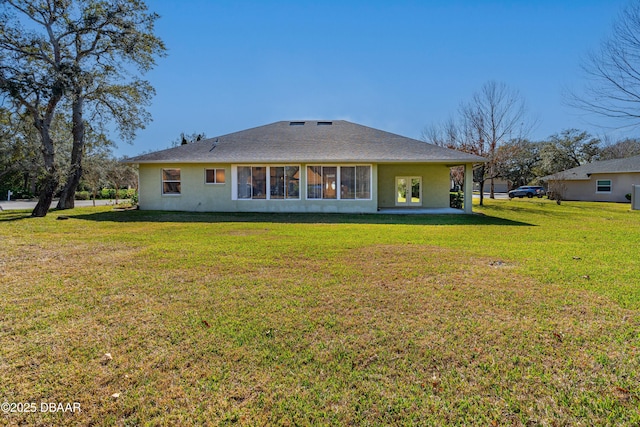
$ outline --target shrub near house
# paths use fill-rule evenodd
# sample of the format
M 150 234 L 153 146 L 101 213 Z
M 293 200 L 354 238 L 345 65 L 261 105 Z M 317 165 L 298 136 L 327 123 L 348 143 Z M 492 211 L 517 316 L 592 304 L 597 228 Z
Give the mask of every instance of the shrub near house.
M 96 193 L 96 199 L 115 199 L 116 193 L 115 189 L 103 189 Z M 118 199 L 131 199 L 136 197 L 137 191 L 134 189 L 119 189 L 117 193 Z M 93 196 L 91 192 L 87 191 L 77 191 L 76 194 L 76 200 L 91 200 Z

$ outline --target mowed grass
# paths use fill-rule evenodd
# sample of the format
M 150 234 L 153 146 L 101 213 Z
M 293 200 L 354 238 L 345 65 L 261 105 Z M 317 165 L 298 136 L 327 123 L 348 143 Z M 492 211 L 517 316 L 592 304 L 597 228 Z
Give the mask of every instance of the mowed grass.
M 81 403 L 81 413 L 0 413 L 0 424 L 15 425 L 536 425 L 640 425 L 640 212 L 629 211 L 629 204 L 554 203 L 546 200 L 487 200 L 476 216 L 292 215 L 210 214 L 131 211 L 115 212 L 108 208 L 88 208 L 51 213 L 45 218 L 29 218 L 25 212 L 0 212 L 0 402 Z

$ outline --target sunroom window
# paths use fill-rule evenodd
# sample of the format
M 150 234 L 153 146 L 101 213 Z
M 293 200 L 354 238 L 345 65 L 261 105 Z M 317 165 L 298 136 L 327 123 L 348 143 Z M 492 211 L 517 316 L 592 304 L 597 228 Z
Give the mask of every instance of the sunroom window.
M 299 166 L 270 166 L 270 199 L 295 199 L 299 198 Z
M 237 195 L 239 199 L 266 199 L 266 167 L 262 166 L 241 166 L 237 168 Z
M 343 200 L 364 199 L 370 199 L 371 175 L 371 167 L 367 165 L 346 166 L 307 166 L 307 199 L 339 199 Z
M 286 199 L 299 199 L 299 192 L 300 166 L 238 166 L 236 175 L 237 179 L 237 199 L 267 199 L 271 200 Z

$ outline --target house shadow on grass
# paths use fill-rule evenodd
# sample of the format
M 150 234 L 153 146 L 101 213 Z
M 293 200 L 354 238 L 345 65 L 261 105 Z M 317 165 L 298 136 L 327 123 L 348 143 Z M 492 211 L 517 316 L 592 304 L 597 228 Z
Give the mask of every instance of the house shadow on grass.
M 304 223 L 315 224 L 319 223 L 336 224 L 394 224 L 417 225 L 493 225 L 516 226 L 535 226 L 532 224 L 479 214 L 467 215 L 447 215 L 419 214 L 409 215 L 387 214 L 339 214 L 317 213 L 206 213 L 194 212 L 126 210 L 128 211 L 117 211 L 75 214 L 69 214 L 69 218 L 92 221 L 129 222 L 219 223 L 234 222 L 273 223 Z
M 0 214 L 0 223 L 5 222 L 17 221 L 25 219 L 31 218 L 31 213 L 26 213 L 22 211 L 2 211 Z

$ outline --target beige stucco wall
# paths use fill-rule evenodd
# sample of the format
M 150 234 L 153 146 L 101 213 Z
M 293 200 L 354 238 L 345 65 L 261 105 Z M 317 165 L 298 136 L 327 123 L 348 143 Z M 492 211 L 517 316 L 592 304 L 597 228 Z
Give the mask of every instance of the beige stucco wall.
M 509 191 L 509 182 L 501 179 L 494 179 L 494 192 L 501 193 L 505 193 Z M 491 189 L 491 181 L 487 180 L 484 184 L 484 192 L 489 193 Z M 474 181 L 473 187 L 475 191 L 479 191 L 480 184 Z
M 566 189 L 564 199 L 568 200 L 585 201 L 627 202 L 629 202 L 625 195 L 631 193 L 633 184 L 640 185 L 640 173 L 627 173 L 623 174 L 592 174 L 589 180 L 569 180 L 565 181 Z M 599 180 L 611 180 L 612 184 L 612 189 L 611 193 L 596 193 L 596 182 Z
M 422 208 L 446 208 L 450 207 L 450 169 L 448 166 L 439 164 L 378 164 L 378 206 L 381 208 L 396 208 L 395 198 L 396 194 L 396 177 L 401 176 L 418 176 L 422 177 Z
M 140 209 L 149 210 L 212 211 L 219 206 L 224 209 L 223 202 L 231 199 L 230 166 L 213 164 L 207 165 L 178 164 L 154 165 L 139 164 L 139 203 Z M 162 195 L 162 168 L 178 168 L 181 172 L 181 195 Z M 205 169 L 224 168 L 227 182 L 223 184 L 205 184 Z
M 304 190 L 306 186 L 306 173 L 302 174 L 300 185 L 303 190 L 300 199 L 288 200 L 232 200 L 232 164 L 176 164 L 139 164 L 139 200 L 140 210 L 159 210 L 229 212 L 314 212 L 337 213 L 374 213 L 379 208 L 395 208 L 395 177 L 400 176 L 422 176 L 422 208 L 449 208 L 450 169 L 447 165 L 433 164 L 386 164 L 372 165 L 371 200 L 307 200 Z M 179 168 L 181 172 L 181 195 L 162 195 L 162 168 Z M 226 184 L 205 184 L 205 170 L 212 168 L 225 168 Z M 301 170 L 306 170 L 306 164 L 301 164 Z
M 372 213 L 377 211 L 377 170 L 376 165 L 371 165 L 372 180 L 371 187 L 371 200 L 307 200 L 305 191 L 306 187 L 306 173 L 302 173 L 300 184 L 301 192 L 301 199 L 278 200 L 232 200 L 233 186 L 232 172 L 233 168 L 231 164 L 176 164 L 139 164 L 139 205 L 142 210 L 167 210 L 213 212 L 294 212 L 353 213 Z M 162 195 L 162 168 L 179 168 L 181 172 L 181 195 Z M 226 177 L 225 184 L 205 184 L 205 169 L 224 168 Z M 300 169 L 306 171 L 306 164 L 302 164 Z

